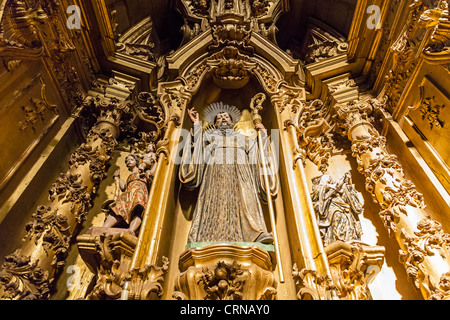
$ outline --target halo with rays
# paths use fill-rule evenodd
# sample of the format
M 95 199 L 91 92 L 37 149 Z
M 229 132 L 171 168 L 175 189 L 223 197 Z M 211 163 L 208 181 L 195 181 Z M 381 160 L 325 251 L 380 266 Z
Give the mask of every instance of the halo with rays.
M 233 122 L 233 124 L 235 124 L 240 121 L 241 116 L 241 112 L 237 107 L 225 104 L 222 102 L 216 102 L 211 104 L 205 109 L 204 113 L 204 117 L 207 122 L 211 125 L 215 125 L 214 120 L 215 118 L 219 113 L 226 112 L 229 114 Z

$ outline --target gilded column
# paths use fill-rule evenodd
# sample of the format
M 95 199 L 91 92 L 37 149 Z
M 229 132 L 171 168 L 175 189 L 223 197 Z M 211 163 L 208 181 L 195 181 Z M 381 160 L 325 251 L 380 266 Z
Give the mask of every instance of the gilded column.
M 296 88 L 286 86 L 282 86 L 277 94 L 273 95 L 271 99 L 279 111 L 278 116 L 278 123 L 284 124 L 284 132 L 280 133 L 281 139 L 281 145 L 285 156 L 286 170 L 291 191 L 291 198 L 293 209 L 296 228 L 296 233 L 301 249 L 300 271 L 297 264 L 294 265 L 293 276 L 300 288 L 297 295 L 299 299 L 310 299 L 319 300 L 336 298 L 332 283 L 330 269 L 321 239 L 318 228 L 306 178 L 303 162 L 306 158 L 307 152 L 299 145 L 297 129 L 295 122 L 290 118 L 300 114 L 305 105 L 299 99 L 300 95 Z
M 350 102 L 342 104 L 337 104 L 335 108 L 337 113 L 338 126 L 352 143 L 352 153 L 358 164 L 358 169 L 366 178 L 366 188 L 371 194 L 375 202 L 379 203 L 382 209 L 379 214 L 390 235 L 395 236 L 400 248 L 400 259 L 406 269 L 407 274 L 426 299 L 448 299 L 450 295 L 450 254 L 449 249 L 450 235 L 444 232 L 441 225 L 438 221 L 431 219 L 425 211 L 425 204 L 423 195 L 418 192 L 412 182 L 405 178 L 402 167 L 395 156 L 387 151 L 385 137 L 381 136 L 370 122 L 369 116 L 373 110 L 374 104 L 369 102 Z
M 17 300 L 36 299 L 49 299 L 51 292 L 51 288 L 58 274 L 62 269 L 68 255 L 71 241 L 78 231 L 92 205 L 92 200 L 96 194 L 99 183 L 105 176 L 109 161 L 115 147 L 122 115 L 129 111 L 130 101 L 121 102 L 117 99 L 92 98 L 85 102 L 85 108 L 92 107 L 98 112 L 97 124 L 89 131 L 86 141 L 71 155 L 67 172 L 62 172 L 48 191 L 49 195 L 47 201 L 38 207 L 32 216 L 33 220 L 26 224 L 25 229 L 26 233 L 22 246 L 12 254 L 6 257 L 0 273 L 0 298 Z

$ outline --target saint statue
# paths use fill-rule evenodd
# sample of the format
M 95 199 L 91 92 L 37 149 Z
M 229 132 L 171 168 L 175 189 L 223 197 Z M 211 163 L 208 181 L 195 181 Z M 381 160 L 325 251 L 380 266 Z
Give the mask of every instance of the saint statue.
M 188 137 L 183 152 L 179 175 L 179 179 L 188 190 L 200 189 L 194 213 L 188 243 L 205 242 L 248 242 L 273 243 L 273 235 L 268 232 L 263 215 L 262 202 L 267 201 L 266 191 L 262 174 L 259 148 L 264 148 L 266 159 L 271 194 L 274 198 L 278 191 L 278 180 L 270 156 L 270 145 L 265 128 L 262 124 L 255 125 L 255 129 L 263 132 L 263 145 L 259 147 L 257 139 L 240 133 L 234 130 L 234 125 L 240 120 L 240 111 L 235 107 L 216 102 L 206 109 L 204 115 L 207 122 L 215 125 L 210 128 L 203 130 L 198 114 L 193 108 L 188 110 L 189 116 L 193 123 L 193 129 Z
M 318 220 L 320 233 L 324 244 L 326 246 L 335 241 L 349 242 L 353 240 L 357 241 L 361 240 L 362 230 L 358 215 L 363 212 L 363 208 L 358 198 L 358 193 L 352 183 L 351 176 L 348 171 L 337 183 L 328 175 L 323 175 L 313 179 L 313 186 L 312 199 L 314 207 Z
M 106 201 L 102 206 L 108 214 L 102 227 L 92 227 L 89 233 L 94 234 L 104 233 L 111 234 L 122 232 L 124 226 L 128 227 L 128 231 L 135 235 L 141 224 L 141 215 L 147 203 L 149 189 L 156 167 L 156 156 L 154 152 L 154 145 L 149 145 L 144 155 L 132 154 L 128 155 L 125 160 L 126 165 L 130 173 L 125 181 L 120 178 L 120 168 L 114 174 L 114 178 L 116 182 L 116 190 L 115 199 Z M 144 159 L 140 164 L 140 158 Z

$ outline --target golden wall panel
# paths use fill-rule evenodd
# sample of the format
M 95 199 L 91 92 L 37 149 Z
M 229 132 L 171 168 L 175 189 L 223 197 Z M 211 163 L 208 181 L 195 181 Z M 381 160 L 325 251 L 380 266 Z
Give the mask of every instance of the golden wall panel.
M 435 149 L 439 154 L 447 165 L 450 165 L 450 151 L 447 145 L 444 141 L 450 139 L 450 133 L 448 121 L 450 117 L 450 108 L 446 107 L 450 102 L 448 93 L 437 87 L 433 82 L 430 77 L 425 77 L 422 81 L 419 87 L 420 93 L 420 99 L 419 101 L 412 111 L 409 112 L 409 116 L 420 131 Z
M 448 107 L 450 103 L 448 91 L 442 86 L 446 83 L 438 80 L 441 76 L 445 76 L 445 74 L 438 73 L 433 77 L 430 72 L 426 74 L 418 83 L 417 87 L 410 91 L 411 98 L 407 100 L 411 102 L 411 104 L 402 123 L 402 128 L 447 191 L 450 192 L 450 150 L 448 147 L 448 142 L 450 138 L 450 124 L 448 120 L 450 117 L 450 108 Z
M 2 161 L 0 161 L 0 189 L 4 187 L 37 146 L 44 138 L 48 132 L 55 124 L 63 112 L 62 108 L 62 104 L 59 100 L 57 90 L 53 85 L 50 77 L 42 66 L 37 62 L 30 61 L 23 62 L 21 66 L 12 73 L 4 74 L 2 81 L 3 85 L 0 88 L 0 117 L 2 120 L 2 124 L 0 140 L 0 147 L 3 152 Z

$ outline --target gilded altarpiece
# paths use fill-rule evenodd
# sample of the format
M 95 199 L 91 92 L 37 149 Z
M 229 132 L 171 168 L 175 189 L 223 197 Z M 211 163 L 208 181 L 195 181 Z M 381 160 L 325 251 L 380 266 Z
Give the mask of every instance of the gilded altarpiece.
M 51 34 L 56 34 L 63 18 L 51 0 L 10 3 L 2 13 L 3 44 L 0 56 L 9 72 L 41 57 L 45 48 L 49 53 L 46 64 L 52 68 L 62 101 L 47 99 L 48 89 L 53 90 L 46 73 L 37 73 L 29 86 L 15 93 L 17 129 L 33 136 L 68 114 L 82 122 L 84 141 L 73 151 L 65 168 L 50 187 L 46 200 L 32 213 L 21 248 L 7 256 L 0 272 L 0 298 L 5 299 L 48 299 L 68 260 L 81 270 L 78 286 L 70 288 L 68 299 L 105 300 L 220 300 L 329 299 L 358 300 L 373 299 L 369 286 L 384 267 L 388 249 L 374 241 L 366 242 L 367 207 L 400 249 L 395 255 L 412 284 L 426 299 L 447 299 L 449 290 L 449 238 L 445 226 L 426 212 L 427 199 L 406 175 L 398 158 L 390 151 L 381 119 L 390 111 L 410 136 L 405 121 L 429 140 L 429 146 L 442 156 L 426 159 L 437 173 L 449 158 L 438 139 L 446 138 L 448 93 L 431 78 L 413 70 L 424 61 L 404 61 L 402 40 L 415 38 L 427 28 L 436 27 L 419 48 L 424 49 L 423 60 L 443 65 L 442 47 L 447 48 L 448 4 L 412 2 L 406 28 L 391 48 L 394 62 L 381 94 L 375 99 L 371 93 L 361 94 L 363 78 L 353 79 L 351 69 L 369 70 L 371 58 L 361 62 L 358 32 L 368 33 L 379 41 L 380 33 L 358 29 L 364 1 L 358 4 L 349 40 L 325 24 L 312 18 L 298 61 L 276 44 L 276 18 L 288 10 L 288 1 L 219 0 L 177 1 L 175 7 L 184 19 L 181 47 L 161 57 L 151 18 L 146 18 L 119 35 L 115 11 L 109 12 L 107 4 L 97 0 L 88 8 L 99 21 L 98 32 L 104 38 L 99 46 L 108 60 L 109 76 L 93 77 L 93 66 L 79 77 L 70 64 L 71 41 L 84 39 L 82 31 L 61 35 L 55 47 L 42 46 L 33 38 L 36 19 L 54 19 Z M 399 84 L 409 88 L 398 72 L 420 79 L 418 95 L 406 99 L 398 92 Z M 25 39 L 23 55 L 13 60 L 14 44 Z M 8 29 L 14 19 L 21 22 L 18 40 L 10 35 L 18 34 Z M 89 47 L 78 53 L 87 64 Z M 446 175 L 438 178 L 446 188 Z M 82 83 L 91 89 L 87 94 L 83 92 Z M 4 181 L 9 174 L 0 167 Z M 32 20 L 22 8 L 34 13 Z M 145 73 L 141 80 L 133 77 Z M 58 106 L 66 105 L 61 114 Z

